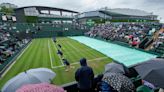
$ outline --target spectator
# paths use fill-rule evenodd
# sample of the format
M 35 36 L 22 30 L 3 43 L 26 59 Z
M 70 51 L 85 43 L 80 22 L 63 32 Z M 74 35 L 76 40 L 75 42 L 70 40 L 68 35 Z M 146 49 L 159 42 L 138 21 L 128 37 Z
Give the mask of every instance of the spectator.
M 92 90 L 93 84 L 94 74 L 92 68 L 88 66 L 87 65 L 86 59 L 84 58 L 83 57 L 80 61 L 80 63 L 81 67 L 77 70 L 75 74 L 75 78 L 78 83 L 78 87 L 80 92 L 92 92 L 93 88 Z
M 31 40 L 29 39 L 20 39 L 16 36 L 13 36 L 9 31 L 3 30 L 0 29 L 0 64 L 3 64 L 6 60 L 17 52 L 26 44 Z
M 131 44 L 133 41 L 133 43 L 136 47 L 138 45 L 143 38 L 147 35 L 149 35 L 149 32 L 153 29 L 155 29 L 155 31 L 159 30 L 161 28 L 161 24 L 160 23 L 154 24 L 145 23 L 147 24 L 141 23 L 111 23 L 109 24 L 105 24 L 96 26 L 92 28 L 90 28 L 92 29 L 88 32 L 84 34 L 87 35 L 91 37 L 100 37 L 106 40 L 115 40 Z M 133 40 L 134 41 L 136 42 L 134 44 Z

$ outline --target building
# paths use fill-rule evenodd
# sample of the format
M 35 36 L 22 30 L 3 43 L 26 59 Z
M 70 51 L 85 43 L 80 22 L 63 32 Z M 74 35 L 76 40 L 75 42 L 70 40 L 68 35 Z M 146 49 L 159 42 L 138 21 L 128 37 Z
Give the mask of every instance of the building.
M 18 6 L 14 4 L 8 3 L 2 3 L 1 5 L 0 3 L 0 7 L 13 8 L 17 8 Z
M 84 23 L 82 24 L 88 23 L 88 21 L 92 21 L 91 20 L 95 22 L 96 23 L 103 23 L 107 21 L 112 22 L 158 22 L 157 17 L 159 16 L 152 14 L 154 13 L 149 13 L 145 11 L 134 9 L 122 8 L 118 8 L 112 9 L 104 8 L 106 9 L 101 9 L 93 11 L 85 12 L 78 14 L 76 17 L 80 23 Z
M 75 16 L 78 12 L 70 10 L 58 8 L 51 7 L 39 6 L 26 6 L 28 7 L 23 7 L 17 8 L 15 9 L 15 13 L 17 18 L 17 22 L 26 22 L 30 23 L 28 22 L 33 23 L 44 23 L 48 22 L 52 23 L 56 22 L 54 23 L 68 22 L 72 22 L 74 18 L 74 14 Z

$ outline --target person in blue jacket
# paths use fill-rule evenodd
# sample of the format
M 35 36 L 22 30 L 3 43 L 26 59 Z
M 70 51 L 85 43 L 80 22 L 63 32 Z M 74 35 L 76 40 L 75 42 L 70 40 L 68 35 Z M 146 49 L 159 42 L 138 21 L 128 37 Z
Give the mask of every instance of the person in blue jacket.
M 63 58 L 62 60 L 64 65 L 65 65 L 65 71 L 69 71 L 70 68 L 74 68 L 74 66 L 71 66 L 69 61 L 67 59 Z
M 94 73 L 91 67 L 87 66 L 87 63 L 85 58 L 83 58 L 80 60 L 80 65 L 82 66 L 78 69 L 77 70 L 75 73 L 75 78 L 78 83 L 79 92 L 92 92 L 93 83 L 94 77 Z

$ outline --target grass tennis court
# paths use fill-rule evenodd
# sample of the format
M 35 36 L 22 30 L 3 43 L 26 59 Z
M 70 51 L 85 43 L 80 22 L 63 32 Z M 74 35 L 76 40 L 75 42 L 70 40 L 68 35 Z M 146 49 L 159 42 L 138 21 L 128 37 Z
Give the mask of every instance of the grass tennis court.
M 88 62 L 88 63 L 93 69 L 95 74 L 97 74 L 103 72 L 104 68 L 104 65 L 112 61 L 112 59 L 101 53 L 79 42 L 69 38 L 63 37 L 65 38 L 57 38 L 57 42 L 62 45 L 62 49 L 64 56 L 75 68 L 70 70 L 69 72 L 66 72 L 60 57 L 57 54 L 57 45 L 55 45 L 51 38 L 34 39 L 28 46 L 25 50 L 19 57 L 13 65 L 9 70 L 4 76 L 4 77 L 0 79 L 0 87 L 2 87 L 6 81 L 13 77 L 19 73 L 32 68 L 41 68 L 39 67 L 49 68 L 53 70 L 57 75 L 53 80 L 54 84 L 56 84 L 60 85 L 74 81 L 74 74 L 77 68 L 80 67 L 79 63 L 79 59 L 83 57 L 87 58 Z

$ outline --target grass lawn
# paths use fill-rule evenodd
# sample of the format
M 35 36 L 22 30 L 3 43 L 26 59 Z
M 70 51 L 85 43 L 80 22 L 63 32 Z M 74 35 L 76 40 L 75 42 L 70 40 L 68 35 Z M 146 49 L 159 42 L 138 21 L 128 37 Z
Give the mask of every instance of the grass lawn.
M 0 88 L 11 78 L 17 75 L 18 73 L 23 72 L 26 70 L 34 68 L 38 68 L 42 67 L 51 69 L 52 70 L 57 74 L 53 81 L 54 84 L 60 85 L 71 82 L 75 80 L 74 77 L 75 71 L 80 67 L 79 62 L 79 60 L 83 57 L 87 58 L 88 62 L 88 65 L 92 67 L 94 71 L 95 74 L 98 74 L 103 72 L 104 70 L 104 65 L 105 65 L 113 60 L 112 59 L 93 49 L 83 44 L 69 38 L 65 37 L 61 38 L 57 38 L 57 43 L 58 43 L 62 46 L 62 50 L 65 58 L 71 63 L 71 65 L 75 67 L 75 68 L 70 70 L 67 72 L 66 72 L 60 57 L 57 55 L 57 51 L 58 47 L 52 40 L 51 38 L 45 38 L 37 39 L 33 39 L 32 42 L 21 56 L 16 61 L 16 62 L 11 68 L 5 75 L 4 77 L 0 79 Z

